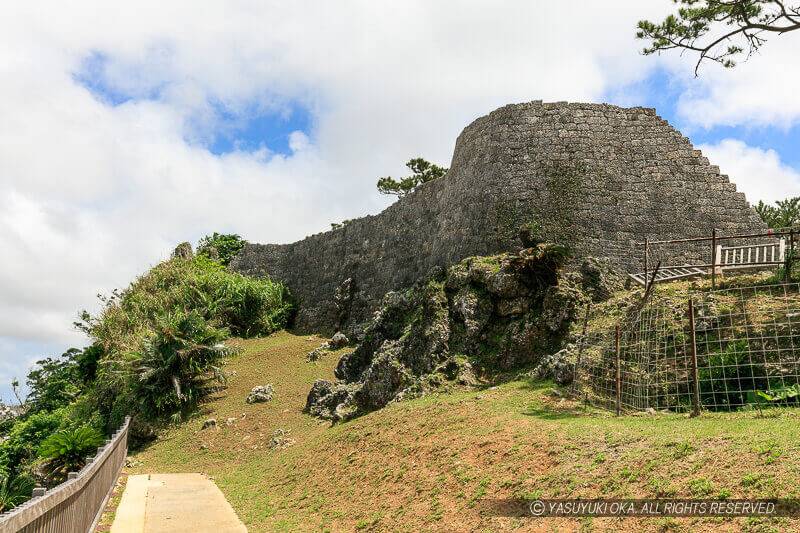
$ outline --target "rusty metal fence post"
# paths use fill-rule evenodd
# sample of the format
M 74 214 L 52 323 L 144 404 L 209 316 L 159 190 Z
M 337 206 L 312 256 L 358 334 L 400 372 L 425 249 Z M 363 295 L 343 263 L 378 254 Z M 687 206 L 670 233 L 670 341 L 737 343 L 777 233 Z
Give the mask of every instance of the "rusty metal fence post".
M 794 231 L 793 226 L 790 230 L 789 238 L 790 236 L 788 251 L 785 251 L 785 264 L 784 281 L 788 282 L 791 281 L 791 274 L 793 263 L 794 257 Z
M 616 361 L 615 370 L 616 374 L 615 378 L 616 406 L 616 414 L 618 417 L 621 413 L 621 356 L 620 339 L 621 333 L 619 324 L 617 324 L 615 330 Z
M 716 289 L 716 270 L 717 258 L 716 256 L 717 252 L 716 248 L 717 248 L 716 228 L 713 228 L 712 230 L 711 251 L 712 249 L 711 258 L 711 263 L 712 267 L 711 270 L 711 274 L 712 290 Z
M 575 369 L 573 375 L 573 393 L 577 393 L 580 386 L 579 383 L 579 374 L 582 362 L 582 354 L 587 343 L 587 331 L 591 308 L 591 301 L 586 304 L 585 316 L 583 321 L 581 338 L 576 358 Z
M 692 389 L 691 393 L 692 409 L 691 416 L 695 417 L 700 415 L 700 392 L 698 372 L 698 366 L 696 342 L 695 314 L 694 309 L 693 299 L 689 298 L 688 303 L 688 315 L 690 331 L 690 343 L 689 347 L 690 351 L 690 374 L 692 385 Z
M 645 236 L 644 247 L 644 288 L 646 292 L 648 288 L 649 268 L 649 238 Z

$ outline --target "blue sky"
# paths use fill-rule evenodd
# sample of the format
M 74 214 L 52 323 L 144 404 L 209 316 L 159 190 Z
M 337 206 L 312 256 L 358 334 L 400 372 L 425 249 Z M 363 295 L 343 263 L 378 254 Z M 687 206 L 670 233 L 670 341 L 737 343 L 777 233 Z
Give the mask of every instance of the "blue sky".
M 199 128 L 201 135 L 187 138 L 187 142 L 198 143 L 215 156 L 237 151 L 253 152 L 265 149 L 272 153 L 290 155 L 289 137 L 292 132 L 300 131 L 310 136 L 312 132 L 312 114 L 299 102 L 274 102 L 269 93 L 260 98 L 255 98 L 243 104 L 231 105 L 219 99 L 210 98 L 205 107 L 197 112 L 202 116 L 193 119 L 203 122 L 210 121 L 214 128 Z M 119 78 L 126 73 L 117 71 L 111 76 L 108 69 L 111 61 L 108 55 L 98 50 L 94 50 L 83 58 L 78 69 L 72 75 L 74 82 L 89 91 L 98 101 L 113 108 L 134 101 L 160 101 L 168 84 L 164 83 L 146 84 L 142 85 L 121 83 Z M 135 68 L 127 75 L 135 79 L 139 74 Z
M 96 295 L 122 286 L 167 257 L 176 244 L 216 231 L 235 232 L 254 242 L 290 242 L 329 228 L 331 223 L 380 211 L 391 201 L 374 190 L 378 176 L 402 174 L 407 159 L 417 156 L 448 165 L 457 135 L 472 120 L 508 103 L 535 100 L 605 102 L 653 107 L 689 138 L 745 192 L 751 202 L 800 195 L 800 71 L 785 68 L 800 56 L 800 37 L 771 38 L 761 54 L 732 71 L 711 65 L 693 77 L 693 58 L 670 54 L 644 58 L 634 37 L 637 20 L 661 17 L 674 7 L 670 0 L 586 3 L 577 17 L 569 3 L 459 1 L 458 5 L 417 0 L 396 3 L 349 0 L 333 3 L 168 2 L 143 0 L 127 12 L 111 2 L 90 1 L 52 6 L 45 12 L 30 2 L 5 2 L 0 9 L 0 250 L 0 398 L 9 399 L 11 377 L 23 377 L 32 361 L 87 342 L 71 325 L 79 309 L 98 310 Z
M 272 152 L 284 155 L 291 155 L 290 136 L 293 132 L 301 131 L 310 138 L 312 134 L 312 118 L 308 110 L 297 103 L 283 110 L 264 112 L 250 109 L 246 109 L 242 112 L 233 113 L 221 106 L 217 108 L 222 126 L 207 145 L 210 152 L 219 155 L 238 150 L 252 152 L 264 147 Z

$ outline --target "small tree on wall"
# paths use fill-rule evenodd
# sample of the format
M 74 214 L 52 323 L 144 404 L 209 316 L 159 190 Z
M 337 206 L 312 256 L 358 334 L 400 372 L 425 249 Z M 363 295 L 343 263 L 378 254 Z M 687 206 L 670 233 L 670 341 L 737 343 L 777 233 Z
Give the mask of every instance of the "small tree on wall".
M 211 235 L 207 235 L 199 241 L 197 251 L 198 255 L 202 255 L 217 261 L 226 267 L 245 245 L 246 241 L 236 234 L 222 234 L 215 232 Z
M 381 194 L 395 195 L 401 198 L 418 188 L 422 184 L 444 176 L 448 169 L 429 162 L 422 158 L 414 158 L 407 162 L 406 166 L 411 170 L 412 174 L 397 180 L 389 176 L 380 178 L 377 183 L 377 188 Z

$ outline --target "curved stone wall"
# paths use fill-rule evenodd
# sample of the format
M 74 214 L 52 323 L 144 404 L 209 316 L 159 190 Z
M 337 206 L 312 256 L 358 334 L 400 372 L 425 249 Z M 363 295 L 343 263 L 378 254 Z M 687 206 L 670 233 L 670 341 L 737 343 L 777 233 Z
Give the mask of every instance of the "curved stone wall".
M 483 255 L 520 248 L 517 233 L 522 224 L 533 223 L 547 239 L 568 242 L 576 254 L 609 258 L 621 270 L 641 269 L 641 250 L 633 246 L 636 241 L 708 235 L 714 226 L 726 233 L 761 231 L 767 228 L 734 185 L 675 129 L 648 108 L 623 108 L 602 104 L 534 102 L 506 106 L 474 121 L 459 135 L 449 172 L 375 215 L 354 220 L 345 226 L 288 245 L 249 244 L 234 261 L 231 268 L 248 275 L 268 275 L 287 284 L 299 301 L 298 327 L 304 330 L 327 330 L 366 319 L 387 291 L 409 285 L 436 265 L 446 266 L 471 255 Z M 339 296 L 338 309 L 333 294 L 346 279 L 351 279 L 350 289 Z

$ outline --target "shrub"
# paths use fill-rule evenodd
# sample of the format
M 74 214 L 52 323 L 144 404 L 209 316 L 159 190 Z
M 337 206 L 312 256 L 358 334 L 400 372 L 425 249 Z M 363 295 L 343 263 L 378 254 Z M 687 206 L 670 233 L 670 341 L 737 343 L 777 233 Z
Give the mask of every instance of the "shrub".
M 270 280 L 249 278 L 227 270 L 219 263 L 199 254 L 192 259 L 174 258 L 158 265 L 132 283 L 128 288 L 105 299 L 105 307 L 97 318 L 84 314 L 80 326 L 94 339 L 94 346 L 104 353 L 97 366 L 98 378 L 91 393 L 93 403 L 106 419 L 108 429 L 118 426 L 126 414 L 134 415 L 135 427 L 150 431 L 141 424 L 155 423 L 168 417 L 181 416 L 194 406 L 222 377 L 218 364 L 228 351 L 221 343 L 230 335 L 246 337 L 269 334 L 288 325 L 293 309 L 288 292 L 283 285 Z
M 209 382 L 222 382 L 224 378 L 219 363 L 231 350 L 221 343 L 228 335 L 227 331 L 210 326 L 198 312 L 177 311 L 158 316 L 155 322 L 153 334 L 143 341 L 141 352 L 136 353 L 134 395 L 138 399 L 142 413 L 151 418 L 183 412 L 194 405 L 209 392 Z
M 65 477 L 68 472 L 75 472 L 81 469 L 86 463 L 87 456 L 91 455 L 104 440 L 103 436 L 96 430 L 88 426 L 84 426 L 74 429 L 57 431 L 44 440 L 39 449 L 39 456 L 47 461 L 47 469 L 53 479 L 59 479 Z
M 755 209 L 762 219 L 770 228 L 775 229 L 790 227 L 800 223 L 800 196 L 777 201 L 774 206 L 767 204 L 760 200 Z
M 197 254 L 216 261 L 225 266 L 229 265 L 232 259 L 239 253 L 246 243 L 239 235 L 233 234 L 222 234 L 215 232 L 213 234 L 204 237 L 198 242 Z
M 743 406 L 751 402 L 747 392 L 768 388 L 767 372 L 763 364 L 751 362 L 747 341 L 740 339 L 728 343 L 723 351 L 716 353 L 708 354 L 706 362 L 702 363 L 698 370 L 701 402 L 706 408 L 713 410 L 726 410 Z
M 78 397 L 90 376 L 86 376 L 86 371 L 82 371 L 79 359 L 83 354 L 84 350 L 72 348 L 57 358 L 49 357 L 37 362 L 35 367 L 28 373 L 27 382 L 30 391 L 26 402 L 29 413 L 56 410 L 70 403 Z
M 42 442 L 60 427 L 64 420 L 64 415 L 62 410 L 49 413 L 45 412 L 32 414 L 21 420 L 17 420 L 6 439 L 0 445 L 0 470 L 13 477 L 21 472 L 24 466 L 36 458 L 39 446 Z
M 196 311 L 215 326 L 229 328 L 232 334 L 245 337 L 269 334 L 287 326 L 293 307 L 287 290 L 282 284 L 266 279 L 255 279 L 227 271 L 219 264 L 201 256 L 190 260 L 174 259 L 162 263 L 137 280 L 127 289 L 112 296 L 98 319 L 84 315 L 85 329 L 107 353 L 115 348 L 138 348 L 137 343 L 149 330 L 158 316 L 173 310 Z
M 226 272 L 213 272 L 201 280 L 213 303 L 217 319 L 228 327 L 234 336 L 248 337 L 268 334 L 288 326 L 294 308 L 287 289 L 281 284 L 246 277 Z

